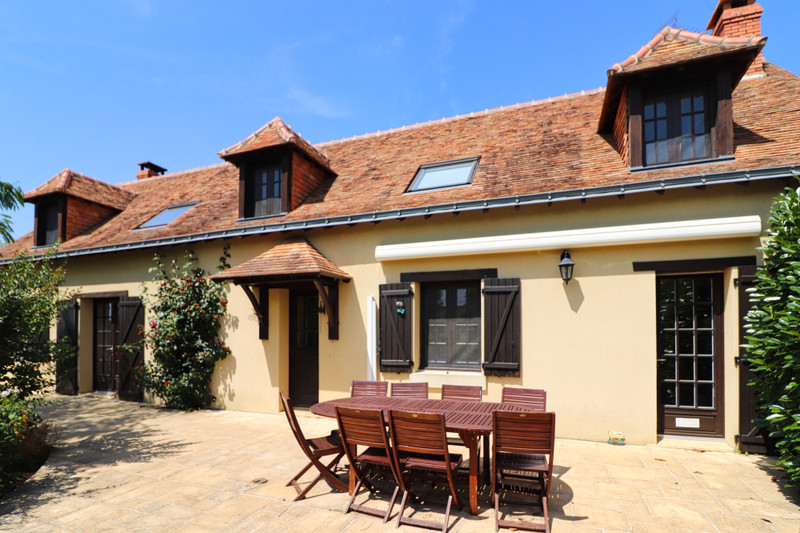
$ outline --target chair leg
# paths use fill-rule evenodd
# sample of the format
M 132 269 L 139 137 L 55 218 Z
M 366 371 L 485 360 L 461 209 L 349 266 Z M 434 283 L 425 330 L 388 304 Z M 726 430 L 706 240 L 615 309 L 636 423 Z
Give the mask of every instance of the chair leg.
M 389 507 L 384 518 L 383 523 L 387 522 L 390 516 L 398 494 L 400 489 L 399 485 L 396 485 L 390 502 Z
M 301 477 L 313 466 L 313 462 L 309 462 L 305 467 L 288 482 L 285 486 L 296 485 L 297 480 Z
M 359 478 L 351 496 L 348 502 L 344 512 L 347 513 L 351 510 L 354 500 L 360 489 L 362 484 L 360 479 Z
M 445 514 L 444 521 L 442 529 L 442 533 L 446 533 L 448 528 L 450 512 L 453 499 L 452 495 L 448 497 Z
M 339 454 L 326 466 L 321 463 L 317 464 L 313 461 L 311 462 L 294 477 L 286 486 L 293 485 L 298 494 L 294 501 L 303 500 L 306 495 L 323 477 L 328 480 L 335 489 L 345 493 L 349 488 L 332 473 L 331 470 L 340 460 L 343 454 Z M 320 474 L 313 480 L 302 490 L 297 480 L 309 470 L 313 466 L 317 466 Z
M 405 490 L 401 501 L 400 508 L 395 524 L 395 528 L 399 528 L 407 501 L 408 496 L 409 494 L 408 490 Z
M 495 491 L 494 496 L 494 500 L 495 522 L 495 529 L 496 533 L 499 531 L 499 493 Z

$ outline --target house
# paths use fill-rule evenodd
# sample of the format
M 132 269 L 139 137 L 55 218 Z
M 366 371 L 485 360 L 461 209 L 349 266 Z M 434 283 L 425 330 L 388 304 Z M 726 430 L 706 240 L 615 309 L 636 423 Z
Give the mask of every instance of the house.
M 752 0 L 720 0 L 709 23 L 710 35 L 666 27 L 636 53 L 609 68 L 607 88 L 465 115 L 337 141 L 311 144 L 278 117 L 220 154 L 220 164 L 172 173 L 145 161 L 133 181 L 112 185 L 66 169 L 24 197 L 36 206 L 35 231 L 0 250 L 4 261 L 21 250 L 40 252 L 60 240 L 59 256 L 67 258 L 67 285 L 79 293 L 58 326 L 77 345 L 75 392 L 117 390 L 122 398 L 142 398 L 131 372 L 140 362 L 135 354 L 112 358 L 119 344 L 135 342 L 146 313 L 139 299 L 155 250 L 178 257 L 191 247 L 211 271 L 224 244 L 230 244 L 232 268 L 214 277 L 229 286 L 229 312 L 222 334 L 233 354 L 219 364 L 212 384 L 219 408 L 277 413 L 279 390 L 288 392 L 299 406 L 347 395 L 351 380 L 427 381 L 434 391 L 444 383 L 482 385 L 485 400 L 498 400 L 505 385 L 547 389 L 549 408 L 559 413 L 558 436 L 605 441 L 609 431 L 622 432 L 630 443 L 655 443 L 660 436 L 709 437 L 745 450 L 759 439 L 749 424 L 752 394 L 742 383 L 748 373 L 737 365 L 747 286 L 758 263 L 772 200 L 800 174 L 800 78 L 764 60 L 760 22 L 763 8 Z M 573 261 L 572 279 L 562 280 L 559 264 Z

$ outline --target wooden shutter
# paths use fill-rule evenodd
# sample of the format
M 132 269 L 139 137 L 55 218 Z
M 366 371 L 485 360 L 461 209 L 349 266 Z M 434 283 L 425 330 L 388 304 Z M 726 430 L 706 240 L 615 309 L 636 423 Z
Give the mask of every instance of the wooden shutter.
M 56 366 L 56 391 L 61 394 L 74 395 L 78 393 L 77 372 L 78 326 L 78 312 L 79 308 L 77 300 L 71 300 L 61 314 L 57 326 L 57 338 L 59 341 L 64 340 L 69 349 L 69 355 L 64 359 L 57 361 Z
M 118 394 L 120 399 L 132 401 L 142 401 L 143 395 L 141 387 L 138 381 L 138 375 L 143 365 L 143 342 L 142 331 L 144 323 L 144 307 L 139 297 L 121 297 L 119 302 L 118 315 L 120 338 L 118 345 L 125 345 L 127 349 L 117 349 L 116 376 L 119 381 Z
M 739 428 L 738 439 L 739 451 L 745 452 L 762 453 L 772 452 L 772 443 L 766 440 L 760 428 L 756 427 L 752 420 L 763 416 L 757 411 L 756 391 L 754 387 L 747 385 L 753 374 L 748 365 L 737 358 L 739 366 Z M 747 330 L 749 326 L 744 317 L 752 306 L 747 289 L 755 286 L 757 266 L 753 265 L 741 265 L 739 269 L 738 287 L 739 297 L 740 346 L 746 343 Z M 746 350 L 740 347 L 740 354 Z
M 412 333 L 413 319 L 412 315 L 413 301 L 413 293 L 410 282 L 384 284 L 379 287 L 380 298 L 379 315 L 379 351 L 380 371 L 385 372 L 410 372 L 413 366 L 412 351 L 413 344 Z M 402 309 L 402 313 L 397 310 Z
M 484 345 L 485 354 L 483 367 L 486 375 L 499 376 L 519 376 L 520 372 L 521 352 L 521 325 L 520 278 L 489 278 L 484 280 L 484 328 L 485 332 Z

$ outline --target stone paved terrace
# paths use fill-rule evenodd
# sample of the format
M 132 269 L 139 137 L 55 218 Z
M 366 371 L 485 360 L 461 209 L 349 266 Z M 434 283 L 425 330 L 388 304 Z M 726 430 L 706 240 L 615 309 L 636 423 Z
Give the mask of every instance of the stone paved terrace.
M 393 524 L 382 524 L 380 519 L 357 513 L 341 513 L 347 497 L 320 482 L 305 501 L 293 502 L 294 490 L 283 485 L 305 462 L 283 416 L 224 411 L 179 412 L 91 395 L 62 398 L 59 404 L 45 408 L 43 413 L 60 427 L 60 443 L 44 467 L 19 490 L 0 501 L 0 530 L 35 532 L 77 531 L 232 532 L 270 531 L 282 533 L 320 531 L 330 532 L 395 531 Z M 771 479 L 780 474 L 771 460 L 757 456 L 661 447 L 617 446 L 558 439 L 555 458 L 556 474 L 550 506 L 553 532 L 800 532 L 800 506 Z M 478 516 L 455 512 L 448 532 L 492 532 L 493 513 L 484 499 Z M 303 414 L 299 420 L 307 435 L 319 436 L 333 428 L 333 421 Z M 403 525 L 400 531 L 424 531 Z

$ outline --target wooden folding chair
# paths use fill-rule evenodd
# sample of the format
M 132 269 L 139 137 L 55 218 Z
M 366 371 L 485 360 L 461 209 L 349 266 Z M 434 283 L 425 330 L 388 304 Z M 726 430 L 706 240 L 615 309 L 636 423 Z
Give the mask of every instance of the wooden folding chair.
M 333 471 L 345 453 L 341 440 L 338 435 L 334 432 L 327 436 L 310 439 L 305 438 L 296 418 L 291 399 L 281 391 L 280 398 L 291 429 L 302 450 L 309 460 L 308 464 L 285 485 L 293 486 L 298 494 L 294 501 L 303 499 L 306 495 L 323 477 L 337 490 L 347 492 L 349 487 L 335 476 Z M 303 489 L 297 481 L 313 466 L 320 472 L 315 479 Z M 328 466 L 322 463 L 321 458 L 331 455 L 335 456 Z
M 550 527 L 547 503 L 550 491 L 552 478 L 555 428 L 555 413 L 549 413 L 494 411 L 493 416 L 493 428 L 494 440 L 492 454 L 492 469 L 491 486 L 495 509 L 495 527 L 498 532 L 500 527 L 534 530 L 549 533 Z M 500 520 L 499 506 L 500 502 L 500 488 L 505 485 L 538 496 L 544 520 L 544 524 L 506 520 Z M 531 505 L 531 501 L 504 499 L 503 503 L 522 505 Z
M 428 382 L 407 382 L 403 383 L 391 383 L 391 397 L 428 398 Z
M 388 382 L 382 381 L 367 381 L 353 380 L 351 388 L 351 397 L 368 396 L 387 396 Z
M 395 486 L 388 509 L 385 511 L 353 503 L 362 486 L 372 492 L 376 489 L 367 477 L 376 468 L 389 469 L 396 482 L 399 477 L 393 458 L 382 411 L 376 410 L 354 409 L 338 406 L 335 411 L 340 430 L 340 435 L 353 473 L 356 477 L 357 483 L 345 509 L 345 514 L 351 510 L 382 517 L 385 524 L 388 520 L 399 491 L 399 484 Z M 367 447 L 360 454 L 358 451 L 358 446 Z
M 441 398 L 444 400 L 480 401 L 482 401 L 482 386 L 453 385 L 443 384 L 441 391 Z
M 450 455 L 447 443 L 444 416 L 440 414 L 435 414 L 389 411 L 389 423 L 393 454 L 396 464 L 396 468 L 399 473 L 398 482 L 403 492 L 400 509 L 396 522 L 397 528 L 401 523 L 433 529 L 440 529 L 443 533 L 447 530 L 452 502 L 461 509 L 461 505 L 456 489 L 455 484 L 462 457 L 458 454 Z M 412 477 L 416 471 L 428 471 L 445 475 L 450 488 L 450 494 L 446 502 L 445 520 L 441 523 L 403 516 L 409 495 L 413 494 L 411 488 Z M 408 478 L 403 475 L 404 471 L 408 471 Z
M 514 387 L 503 387 L 502 392 L 502 403 L 507 403 L 525 407 L 534 412 L 546 412 L 546 391 L 541 389 L 534 389 Z

